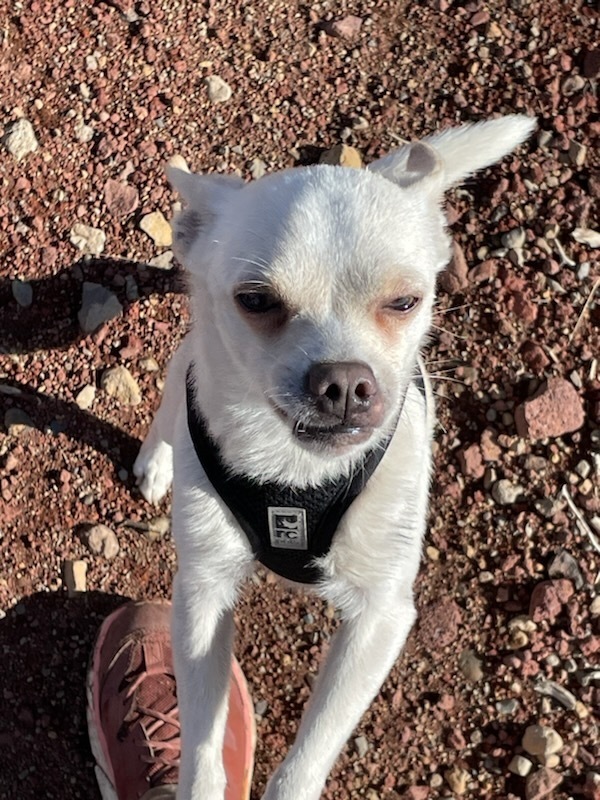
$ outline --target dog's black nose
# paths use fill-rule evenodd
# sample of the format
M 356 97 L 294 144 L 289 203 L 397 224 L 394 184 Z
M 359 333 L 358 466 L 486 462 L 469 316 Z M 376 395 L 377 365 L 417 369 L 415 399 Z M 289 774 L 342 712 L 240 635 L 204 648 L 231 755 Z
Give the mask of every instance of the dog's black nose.
M 359 362 L 339 362 L 335 363 L 314 363 L 307 374 L 307 386 L 309 393 L 316 402 L 316 407 L 320 414 L 330 416 L 345 424 L 362 424 L 370 425 L 376 421 L 367 419 L 374 409 L 374 400 L 377 394 L 377 385 L 375 377 L 369 366 Z

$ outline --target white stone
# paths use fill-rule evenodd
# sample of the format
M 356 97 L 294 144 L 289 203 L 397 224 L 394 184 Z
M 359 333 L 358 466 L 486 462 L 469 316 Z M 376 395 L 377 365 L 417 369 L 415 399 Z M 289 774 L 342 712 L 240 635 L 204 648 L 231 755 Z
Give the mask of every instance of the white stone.
M 109 396 L 113 397 L 119 402 L 124 405 L 138 405 L 141 401 L 141 395 L 139 387 L 137 383 L 127 368 L 121 365 L 106 369 L 101 378 L 101 387 Z
M 109 560 L 114 558 L 119 553 L 119 546 L 116 534 L 104 524 L 98 524 L 93 526 L 87 531 L 86 536 L 87 545 L 92 553 L 103 556 Z
M 172 231 L 169 223 L 160 211 L 156 211 L 144 216 L 140 222 L 140 227 L 154 242 L 158 247 L 170 247 L 172 244 Z
M 95 400 L 96 390 L 94 386 L 90 384 L 83 387 L 75 398 L 75 402 L 78 407 L 83 410 L 86 410 L 90 408 Z
M 4 147 L 18 160 L 20 160 L 31 153 L 36 151 L 39 146 L 32 123 L 23 118 L 17 120 L 9 125 L 3 138 Z
M 100 255 L 104 249 L 106 238 L 104 232 L 100 229 L 80 223 L 75 223 L 71 229 L 70 234 L 70 242 L 74 245 L 83 253 L 93 255 Z
M 223 79 L 215 75 L 211 75 L 206 78 L 205 81 L 207 88 L 209 100 L 213 103 L 222 103 L 228 101 L 232 95 L 232 89 Z

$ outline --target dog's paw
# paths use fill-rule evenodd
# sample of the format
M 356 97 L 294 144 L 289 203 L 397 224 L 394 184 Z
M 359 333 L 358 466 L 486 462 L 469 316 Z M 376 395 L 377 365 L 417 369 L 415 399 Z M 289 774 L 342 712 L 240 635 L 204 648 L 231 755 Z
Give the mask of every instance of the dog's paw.
M 133 471 L 137 479 L 137 483 L 142 495 L 149 503 L 158 504 L 163 498 L 171 486 L 173 475 L 173 454 L 172 447 L 162 440 L 157 445 L 146 447 L 146 442 L 142 447 L 133 467 Z

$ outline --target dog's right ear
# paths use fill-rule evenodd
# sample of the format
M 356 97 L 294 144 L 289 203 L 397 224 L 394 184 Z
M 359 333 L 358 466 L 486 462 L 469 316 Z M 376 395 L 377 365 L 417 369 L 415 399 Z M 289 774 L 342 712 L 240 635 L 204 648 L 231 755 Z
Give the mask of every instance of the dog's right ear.
M 172 224 L 173 232 L 173 249 L 179 261 L 183 263 L 191 247 L 198 237 L 207 233 L 233 194 L 238 191 L 245 185 L 243 180 L 234 176 L 210 175 L 197 175 L 177 167 L 167 166 L 166 170 L 169 182 L 181 194 L 186 206 L 175 214 Z

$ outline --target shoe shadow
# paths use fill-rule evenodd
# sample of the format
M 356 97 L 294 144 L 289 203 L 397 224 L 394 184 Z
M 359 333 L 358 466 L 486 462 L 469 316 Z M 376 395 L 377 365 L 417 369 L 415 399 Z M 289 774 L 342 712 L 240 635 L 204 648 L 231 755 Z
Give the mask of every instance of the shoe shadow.
M 36 594 L 23 599 L 0 620 L 0 668 L 2 691 L 0 698 L 0 747 L 3 753 L 0 774 L 0 797 L 36 800 L 53 798 L 99 800 L 100 794 L 96 784 L 93 758 L 88 741 L 86 721 L 86 675 L 97 631 L 105 617 L 129 598 L 92 591 L 72 598 L 61 592 Z

